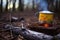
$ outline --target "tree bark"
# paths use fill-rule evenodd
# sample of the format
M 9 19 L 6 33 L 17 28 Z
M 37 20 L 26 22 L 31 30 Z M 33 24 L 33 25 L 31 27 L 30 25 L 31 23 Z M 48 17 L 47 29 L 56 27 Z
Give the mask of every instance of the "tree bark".
M 8 0 L 6 0 L 7 2 L 6 4 L 5 11 L 8 11 L 8 4 Z
M 32 1 L 33 5 L 32 7 L 34 10 L 34 0 Z
M 1 0 L 0 9 L 0 19 L 2 16 L 3 9 L 2 11 L 3 6 L 2 3 L 3 5 L 3 0 Z
M 15 11 L 15 4 L 16 0 L 14 0 L 13 3 L 13 11 Z
M 19 10 L 22 11 L 23 11 L 23 5 L 22 0 L 19 0 Z
M 3 4 L 2 6 L 3 3 L 3 0 L 1 0 L 1 13 L 2 13 Z

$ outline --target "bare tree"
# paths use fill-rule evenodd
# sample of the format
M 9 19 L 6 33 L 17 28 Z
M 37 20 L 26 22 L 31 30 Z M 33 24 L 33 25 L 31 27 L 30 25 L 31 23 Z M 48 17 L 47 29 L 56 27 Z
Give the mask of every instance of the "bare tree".
M 13 11 L 15 11 L 15 6 L 16 0 L 13 0 Z
M 32 7 L 34 10 L 34 0 L 32 0 L 33 5 Z
M 0 10 L 1 8 L 1 14 L 3 10 L 2 11 L 3 6 L 2 3 L 3 5 L 3 0 L 1 0 L 1 5 Z
M 8 0 L 6 0 L 6 4 L 5 11 L 8 11 Z
M 23 5 L 22 0 L 19 0 L 19 10 L 22 11 L 23 11 Z
M 0 10 L 1 8 L 1 0 L 0 1 Z M 1 9 L 0 11 L 1 13 Z

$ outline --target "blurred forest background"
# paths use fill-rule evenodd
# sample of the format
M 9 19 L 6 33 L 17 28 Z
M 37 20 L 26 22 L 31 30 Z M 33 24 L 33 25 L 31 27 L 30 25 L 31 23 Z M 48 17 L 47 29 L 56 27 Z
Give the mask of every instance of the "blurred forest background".
M 33 14 L 33 9 L 35 11 L 37 9 L 37 5 L 38 1 L 36 0 L 0 0 L 0 16 L 1 18 L 4 14 L 6 16 L 7 14 L 16 15 L 14 16 L 20 15 L 18 16 L 27 15 L 30 16 L 28 15 Z
M 2 27 L 4 23 L 8 23 L 4 21 L 9 20 L 11 21 L 10 19 L 11 19 L 12 16 L 20 18 L 20 17 L 24 17 L 26 21 L 25 23 L 25 26 L 28 25 L 28 22 L 30 24 L 32 23 L 32 26 L 34 23 L 31 22 L 37 22 L 38 19 L 38 17 L 34 14 L 39 11 L 40 3 L 41 0 L 0 0 L 0 20 L 2 20 L 2 21 L 0 21 L 0 27 Z M 54 12 L 55 15 L 56 17 L 55 17 L 56 20 L 53 21 L 56 21 L 55 23 L 57 24 L 57 21 L 56 21 L 58 19 L 60 18 L 60 0 L 44 0 L 48 2 L 48 10 Z M 17 25 L 16 26 L 20 26 L 20 22 L 16 22 L 11 24 Z M 5 37 L 7 34 L 5 32 L 3 32 L 2 33 L 0 32 L 0 37 L 1 35 L 6 35 L 2 37 Z M 58 20 L 59 24 L 60 25 L 60 20 Z M 6 36 L 7 40 L 9 39 Z M 2 23 L 1 23 L 2 22 Z M 60 26 L 59 26 L 60 27 Z M 5 34 L 4 33 L 5 33 Z M 9 34 L 9 33 L 8 33 Z
M 20 16 L 25 17 L 27 17 L 25 18 L 30 17 L 35 17 L 35 13 L 39 11 L 40 10 L 38 10 L 40 6 L 39 7 L 40 3 L 40 0 L 0 0 L 0 17 L 3 18 L 1 17 L 6 18 L 6 16 L 8 20 L 10 13 L 12 17 L 13 16 L 15 16 L 22 17 Z M 59 13 L 60 9 L 59 6 L 60 8 L 60 0 L 46 0 L 48 3 L 48 10 L 51 11 L 55 12 L 57 16 L 58 15 L 59 17 L 60 11 Z

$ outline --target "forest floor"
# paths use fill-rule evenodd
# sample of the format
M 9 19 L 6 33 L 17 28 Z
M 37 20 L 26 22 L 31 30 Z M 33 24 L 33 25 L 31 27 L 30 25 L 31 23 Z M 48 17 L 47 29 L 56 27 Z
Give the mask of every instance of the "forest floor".
M 25 22 L 24 23 L 25 23 L 25 26 L 27 26 L 28 25 L 28 22 L 30 24 L 38 22 L 38 17 L 37 16 L 35 16 L 36 11 L 33 11 L 33 10 L 31 11 L 14 12 L 13 14 L 11 11 L 10 13 L 5 13 L 3 14 L 1 19 L 4 19 L 4 20 L 10 20 L 10 17 L 13 17 L 14 16 L 14 17 L 18 17 L 19 18 L 21 17 L 25 18 Z M 0 35 L 2 35 L 0 39 L 2 38 L 2 36 L 6 36 L 6 38 L 8 40 L 9 37 L 8 35 L 10 35 L 10 33 L 8 32 L 5 33 L 5 32 L 2 32 L 0 31 Z M 21 22 L 14 22 L 12 24 L 16 26 L 20 26 L 20 24 Z M 0 22 L 0 27 L 4 26 L 4 24 L 6 24 L 7 22 L 4 22 L 2 21 Z M 57 20 L 58 22 L 60 22 L 60 20 Z M 22 40 L 20 38 L 18 40 Z M 6 40 L 3 38 L 3 40 Z M 10 16 L 10 14 L 12 15 Z M 7 35 L 7 34 L 9 34 Z M 56 20 L 55 21 L 56 21 Z M 56 22 L 55 22 L 56 23 Z

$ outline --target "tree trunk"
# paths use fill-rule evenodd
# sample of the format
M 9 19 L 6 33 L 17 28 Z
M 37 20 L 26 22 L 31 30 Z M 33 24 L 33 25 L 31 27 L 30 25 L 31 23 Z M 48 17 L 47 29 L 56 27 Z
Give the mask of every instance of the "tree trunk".
M 14 0 L 13 3 L 13 11 L 15 11 L 15 4 L 16 0 Z
M 1 13 L 2 13 L 3 4 L 2 6 L 3 3 L 3 0 L 1 0 Z
M 8 0 L 6 0 L 7 3 L 6 4 L 5 11 L 8 11 Z
M 1 8 L 1 0 L 0 1 L 0 10 Z M 1 13 L 1 9 L 0 11 Z
M 32 1 L 33 5 L 32 7 L 34 10 L 34 0 Z
M 23 11 L 23 5 L 22 0 L 19 0 L 19 10 L 22 11 Z
M 0 19 L 2 16 L 3 9 L 2 11 L 3 6 L 2 3 L 3 5 L 3 0 L 1 0 L 0 9 Z

